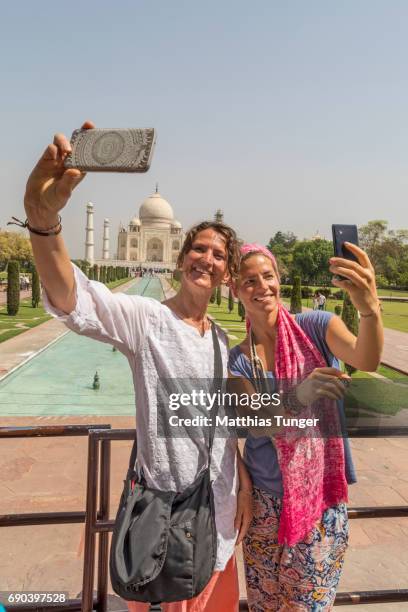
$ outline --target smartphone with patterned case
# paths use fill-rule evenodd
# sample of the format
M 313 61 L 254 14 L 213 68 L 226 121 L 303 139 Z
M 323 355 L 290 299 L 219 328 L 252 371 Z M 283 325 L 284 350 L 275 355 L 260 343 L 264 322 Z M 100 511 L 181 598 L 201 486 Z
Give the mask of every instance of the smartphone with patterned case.
M 78 129 L 73 132 L 71 139 L 72 152 L 65 158 L 65 168 L 74 168 L 87 172 L 145 172 L 149 169 L 153 153 L 156 137 L 154 128 L 134 128 L 123 129 L 96 128 L 92 129 Z

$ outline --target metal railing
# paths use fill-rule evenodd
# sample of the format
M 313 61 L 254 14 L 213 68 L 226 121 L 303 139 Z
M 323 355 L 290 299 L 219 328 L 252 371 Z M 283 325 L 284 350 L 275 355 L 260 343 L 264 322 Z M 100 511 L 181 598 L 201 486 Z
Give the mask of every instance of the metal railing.
M 95 551 L 95 541 L 89 533 L 90 517 L 106 518 L 108 514 L 109 484 L 110 478 L 108 478 L 106 483 L 100 482 L 99 493 L 99 506 L 97 506 L 97 490 L 89 488 L 91 474 L 98 474 L 98 466 L 93 462 L 98 461 L 98 454 L 95 450 L 94 445 L 90 445 L 89 431 L 98 428 L 98 432 L 110 430 L 111 424 L 103 424 L 99 425 L 77 425 L 25 427 L 0 427 L 0 439 L 75 436 L 88 436 L 88 458 L 87 477 L 86 510 L 77 512 L 49 512 L 0 515 L 0 527 L 13 527 L 35 525 L 86 523 L 86 533 L 84 574 L 86 574 L 86 561 L 93 558 L 92 549 L 90 552 L 90 545 Z M 58 604 L 44 603 L 40 605 L 26 604 L 7 604 L 7 610 L 16 610 L 27 612 L 38 612 L 44 610 L 52 610 L 56 612 L 83 610 L 83 593 L 82 598 L 70 599 Z M 99 556 L 99 563 L 101 580 L 98 584 L 97 598 L 91 600 L 91 610 L 106 610 L 106 593 L 99 584 L 106 584 L 106 580 L 103 575 L 103 568 L 107 571 L 107 533 L 100 537 Z M 109 445 L 102 448 L 100 474 L 109 474 Z M 90 515 L 88 507 L 95 507 L 94 514 Z M 93 589 L 90 596 L 93 597 Z
M 337 593 L 335 605 L 340 605 L 400 602 L 408 602 L 408 588 L 406 589 L 376 590 Z M 348 513 L 350 519 L 362 519 L 392 517 L 408 517 L 408 506 L 361 507 L 349 508 Z M 93 430 L 89 432 L 90 448 L 95 454 L 99 441 L 103 444 L 115 440 L 134 440 L 135 430 Z M 379 429 L 375 427 L 348 428 L 348 433 L 350 438 L 374 438 L 379 437 Z M 113 529 L 114 521 L 105 519 L 91 518 L 92 514 L 88 515 L 93 524 L 88 527 L 91 533 L 104 533 Z M 398 427 L 381 428 L 381 437 L 408 437 L 408 427 L 402 426 Z M 88 580 L 86 596 L 84 584 L 84 605 L 83 612 L 91 612 L 92 593 L 89 586 L 93 581 L 94 570 L 92 566 Z M 98 582 L 101 586 L 100 580 L 106 580 L 100 593 L 98 591 L 98 598 L 103 593 L 107 593 L 107 569 L 101 579 L 100 572 L 101 568 L 99 566 Z M 91 485 L 95 490 L 98 474 L 91 474 L 90 479 L 93 484 Z M 240 610 L 249 610 L 245 600 L 240 602 Z M 100 474 L 102 479 L 109 478 L 109 471 Z M 105 612 L 106 608 L 99 608 Z M 99 465 L 94 461 L 95 466 Z
M 39 513 L 35 514 L 0 516 L 0 526 L 30 525 L 75 522 L 80 523 L 85 522 L 85 541 L 82 598 L 57 605 L 47 604 L 35 607 L 27 605 L 11 605 L 8 609 L 29 612 L 51 609 L 57 611 L 74 610 L 107 612 L 108 590 L 108 552 L 109 532 L 113 530 L 114 521 L 109 519 L 110 475 L 110 451 L 111 441 L 134 440 L 136 430 L 128 429 L 111 430 L 109 425 L 79 426 L 24 428 L 0 428 L 0 438 L 42 435 L 88 435 L 88 454 L 86 512 Z M 374 590 L 337 593 L 335 605 L 408 602 L 408 588 L 406 589 Z M 408 517 L 408 506 L 358 507 L 348 509 L 349 519 L 362 519 L 392 517 Z M 380 436 L 378 427 L 349 428 L 348 433 L 351 438 L 398 437 L 408 437 L 408 426 L 381 428 Z M 99 533 L 96 597 L 94 591 L 96 551 L 96 537 Z M 247 602 L 244 600 L 240 602 L 240 610 L 248 610 Z

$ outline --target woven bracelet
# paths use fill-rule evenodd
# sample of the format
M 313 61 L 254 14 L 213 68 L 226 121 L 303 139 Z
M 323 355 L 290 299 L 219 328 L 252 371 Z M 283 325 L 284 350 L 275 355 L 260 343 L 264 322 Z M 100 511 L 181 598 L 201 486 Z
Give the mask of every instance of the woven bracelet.
M 58 220 L 56 224 L 48 228 L 40 229 L 42 228 L 35 228 L 29 225 L 28 218 L 24 222 L 14 217 L 11 218 L 14 219 L 14 222 L 8 222 L 7 225 L 13 224 L 18 226 L 24 228 L 28 229 L 31 233 L 42 236 L 48 236 L 55 235 L 59 234 L 62 230 L 61 218 L 58 214 Z

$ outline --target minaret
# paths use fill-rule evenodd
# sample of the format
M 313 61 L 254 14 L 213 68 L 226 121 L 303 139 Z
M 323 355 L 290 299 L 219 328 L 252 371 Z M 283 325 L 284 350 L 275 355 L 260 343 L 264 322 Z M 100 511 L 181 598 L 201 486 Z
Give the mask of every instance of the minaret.
M 215 214 L 214 216 L 214 220 L 219 223 L 223 223 L 223 213 L 221 209 L 218 209 Z
M 103 243 L 103 247 L 102 258 L 104 260 L 109 260 L 109 219 L 104 219 Z
M 93 204 L 90 202 L 88 202 L 87 207 L 87 217 L 86 230 L 85 253 L 85 260 L 89 262 L 92 266 L 94 262 L 94 238 L 93 215 Z

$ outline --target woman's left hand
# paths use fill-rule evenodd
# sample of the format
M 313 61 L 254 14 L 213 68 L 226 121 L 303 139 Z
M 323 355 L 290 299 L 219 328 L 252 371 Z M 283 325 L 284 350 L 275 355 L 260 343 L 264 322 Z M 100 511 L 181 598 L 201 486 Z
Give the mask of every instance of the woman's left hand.
M 332 284 L 348 292 L 351 300 L 353 304 L 360 313 L 367 314 L 378 312 L 379 306 L 374 269 L 366 253 L 359 247 L 349 242 L 345 242 L 345 247 L 357 257 L 358 262 L 343 258 L 335 257 L 330 258 L 330 273 L 346 277 L 343 279 L 332 278 Z
M 253 512 L 252 489 L 245 489 L 247 488 L 238 490 L 237 503 L 237 510 L 234 525 L 234 529 L 239 531 L 236 542 L 238 546 L 242 541 L 251 523 L 253 516 Z

